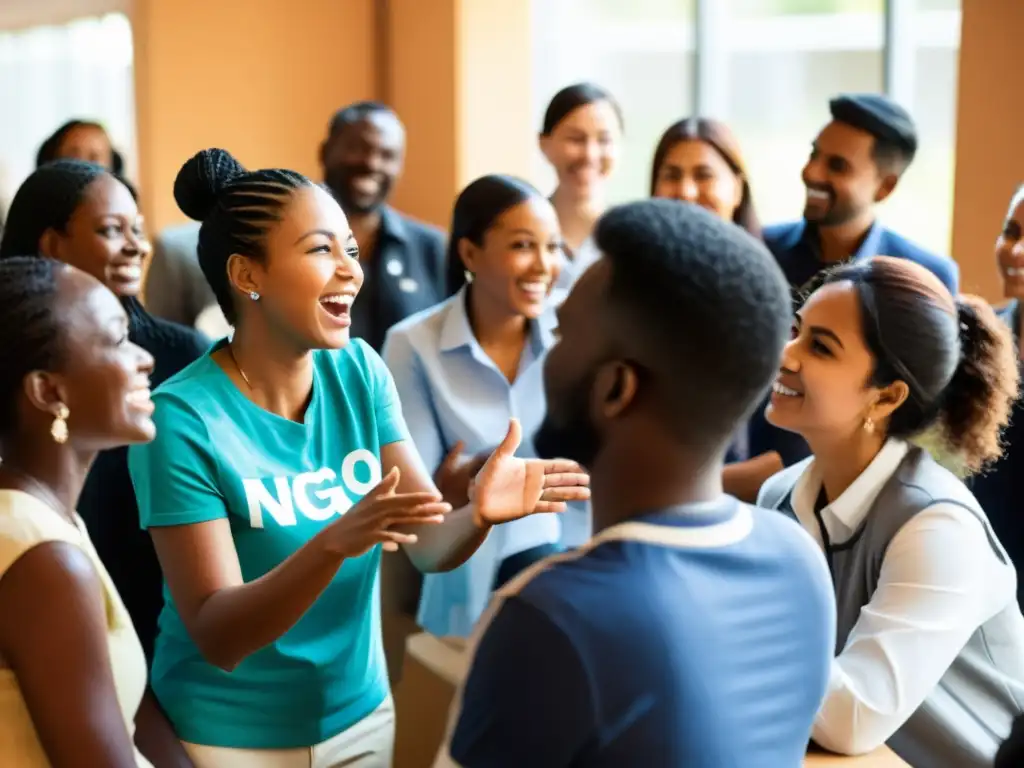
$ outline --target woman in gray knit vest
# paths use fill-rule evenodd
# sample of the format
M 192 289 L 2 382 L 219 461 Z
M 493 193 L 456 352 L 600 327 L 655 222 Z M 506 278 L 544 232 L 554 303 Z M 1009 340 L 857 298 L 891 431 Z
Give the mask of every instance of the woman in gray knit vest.
M 1017 362 L 1010 333 L 984 301 L 971 297 L 954 298 L 931 272 L 907 260 L 879 257 L 839 267 L 799 310 L 766 414 L 774 425 L 803 435 L 814 455 L 774 476 L 763 486 L 758 504 L 793 515 L 821 545 L 833 577 L 838 609 L 837 648 L 830 683 L 811 736 L 820 746 L 846 754 L 865 753 L 885 743 L 915 768 L 980 768 L 989 765 L 1014 716 L 1024 710 L 1024 622 L 1016 598 L 1016 573 L 981 508 L 959 477 L 979 470 L 1000 454 L 999 436 L 1017 392 Z

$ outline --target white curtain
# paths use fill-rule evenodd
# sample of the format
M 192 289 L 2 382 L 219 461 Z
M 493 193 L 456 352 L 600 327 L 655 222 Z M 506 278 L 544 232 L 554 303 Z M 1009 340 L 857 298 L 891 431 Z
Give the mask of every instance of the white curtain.
M 124 14 L 116 13 L 96 18 L 78 20 L 59 26 L 42 26 L 15 32 L 0 32 L 0 211 L 5 210 L 15 190 L 34 168 L 36 152 L 44 139 L 63 123 L 72 118 L 94 120 L 105 126 L 116 148 L 125 156 L 129 177 L 133 175 L 135 164 L 135 116 L 132 61 L 133 55 L 130 23 Z

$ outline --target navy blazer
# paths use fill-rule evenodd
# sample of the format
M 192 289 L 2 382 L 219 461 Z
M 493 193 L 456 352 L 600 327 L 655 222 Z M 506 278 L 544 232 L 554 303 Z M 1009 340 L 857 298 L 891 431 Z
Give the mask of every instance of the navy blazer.
M 413 219 L 385 206 L 381 213 L 381 224 L 374 250 L 369 259 L 363 262 L 364 284 L 352 310 L 352 335 L 363 339 L 379 352 L 388 329 L 408 316 L 432 306 L 445 298 L 446 237 L 441 230 Z
M 793 289 L 800 290 L 828 265 L 818 259 L 817 227 L 800 219 L 794 222 L 772 225 L 764 229 L 763 238 L 770 251 L 774 254 Z M 875 221 L 851 261 L 881 255 L 908 259 L 923 266 L 935 274 L 946 286 L 954 296 L 958 293 L 959 270 L 956 262 L 949 258 L 928 251 L 883 226 L 880 222 Z

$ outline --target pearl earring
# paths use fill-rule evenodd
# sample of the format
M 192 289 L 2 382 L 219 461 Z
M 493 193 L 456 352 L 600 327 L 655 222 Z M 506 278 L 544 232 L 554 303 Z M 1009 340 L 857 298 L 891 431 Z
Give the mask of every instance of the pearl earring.
M 67 422 L 69 415 L 69 408 L 64 404 L 59 402 L 50 431 L 53 439 L 56 443 L 61 444 L 66 443 L 69 437 L 69 430 Z
M 252 301 L 257 301 L 260 299 L 260 295 L 258 292 L 254 291 L 250 291 L 249 296 Z

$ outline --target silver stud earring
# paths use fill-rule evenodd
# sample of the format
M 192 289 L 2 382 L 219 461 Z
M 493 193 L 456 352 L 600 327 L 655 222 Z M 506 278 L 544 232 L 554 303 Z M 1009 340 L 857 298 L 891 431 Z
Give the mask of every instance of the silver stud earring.
M 260 295 L 258 292 L 254 291 L 250 291 L 249 296 L 252 301 L 257 301 L 260 299 Z

